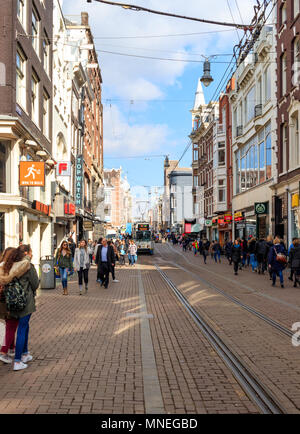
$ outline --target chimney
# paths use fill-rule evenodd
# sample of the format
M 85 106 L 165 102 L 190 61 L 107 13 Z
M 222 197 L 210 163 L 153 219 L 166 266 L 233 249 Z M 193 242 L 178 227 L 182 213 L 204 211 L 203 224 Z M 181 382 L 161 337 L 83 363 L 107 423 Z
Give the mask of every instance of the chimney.
M 81 25 L 86 26 L 90 25 L 89 24 L 89 16 L 87 12 L 81 12 Z

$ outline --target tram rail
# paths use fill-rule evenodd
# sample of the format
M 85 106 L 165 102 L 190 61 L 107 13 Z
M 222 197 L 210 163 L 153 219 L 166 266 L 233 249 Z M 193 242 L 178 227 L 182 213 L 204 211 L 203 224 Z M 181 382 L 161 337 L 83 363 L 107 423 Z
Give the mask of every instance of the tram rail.
M 260 381 L 244 364 L 242 360 L 236 355 L 233 352 L 217 334 L 213 329 L 195 309 L 191 305 L 186 298 L 162 269 L 156 264 L 154 265 L 162 278 L 172 290 L 178 299 L 196 323 L 203 334 L 231 371 L 234 376 L 250 399 L 254 402 L 263 414 L 285 414 L 286 412 L 282 405 L 277 400 L 273 395 Z

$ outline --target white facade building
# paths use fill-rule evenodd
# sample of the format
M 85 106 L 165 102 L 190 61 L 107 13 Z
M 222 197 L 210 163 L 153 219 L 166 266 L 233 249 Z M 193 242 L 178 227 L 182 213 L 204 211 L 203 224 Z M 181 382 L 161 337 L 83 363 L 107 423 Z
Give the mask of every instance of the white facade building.
M 276 95 L 275 70 L 276 64 L 275 41 L 275 29 L 267 26 L 262 29 L 261 35 L 253 47 L 253 54 L 251 51 L 240 64 L 236 72 L 236 89 L 230 95 L 232 107 L 233 142 L 232 146 L 233 164 L 233 199 L 232 203 L 234 219 L 234 237 L 246 237 L 250 236 L 265 237 L 271 232 L 271 215 L 272 193 L 270 188 L 277 179 L 276 164 Z M 259 214 L 255 208 L 256 203 L 263 204 L 265 212 Z

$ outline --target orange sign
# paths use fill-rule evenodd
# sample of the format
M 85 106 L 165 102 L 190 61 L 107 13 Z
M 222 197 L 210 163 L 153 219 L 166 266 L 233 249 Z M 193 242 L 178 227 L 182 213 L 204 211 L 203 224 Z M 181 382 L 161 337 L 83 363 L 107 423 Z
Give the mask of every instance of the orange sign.
M 45 162 L 25 161 L 20 161 L 19 171 L 20 187 L 28 186 L 32 187 L 36 186 L 41 187 L 45 186 Z

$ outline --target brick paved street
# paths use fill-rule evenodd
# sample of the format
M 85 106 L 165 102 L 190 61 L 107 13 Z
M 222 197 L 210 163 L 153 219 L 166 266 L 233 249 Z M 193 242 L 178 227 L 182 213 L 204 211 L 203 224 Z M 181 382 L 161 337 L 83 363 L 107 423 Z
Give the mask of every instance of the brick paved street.
M 270 288 L 268 279 L 243 270 L 236 283 L 230 281 L 234 278 L 231 268 L 226 264 L 209 263 L 205 272 L 201 260 L 188 252 L 182 256 L 180 249 L 165 245 L 157 245 L 154 257 L 140 256 L 138 265 L 133 268 L 125 267 L 116 269 L 120 283 L 111 283 L 107 290 L 97 285 L 95 267 L 90 272 L 89 294 L 79 296 L 76 279 L 69 282 L 69 296 L 64 297 L 60 288 L 40 291 L 37 300 L 37 312 L 32 316 L 30 334 L 30 349 L 34 357 L 28 369 L 14 373 L 9 365 L 0 365 L 0 413 L 74 413 L 118 414 L 159 413 L 165 414 L 226 413 L 255 413 L 260 412 L 246 395 L 227 367 L 211 346 L 154 267 L 157 263 L 224 340 L 280 401 L 288 412 L 299 413 L 300 351 L 292 345 L 290 339 L 231 302 L 199 280 L 198 276 L 231 293 L 289 327 L 300 317 L 300 305 L 297 290 L 290 288 L 285 290 Z M 274 298 L 261 297 L 261 293 Z

